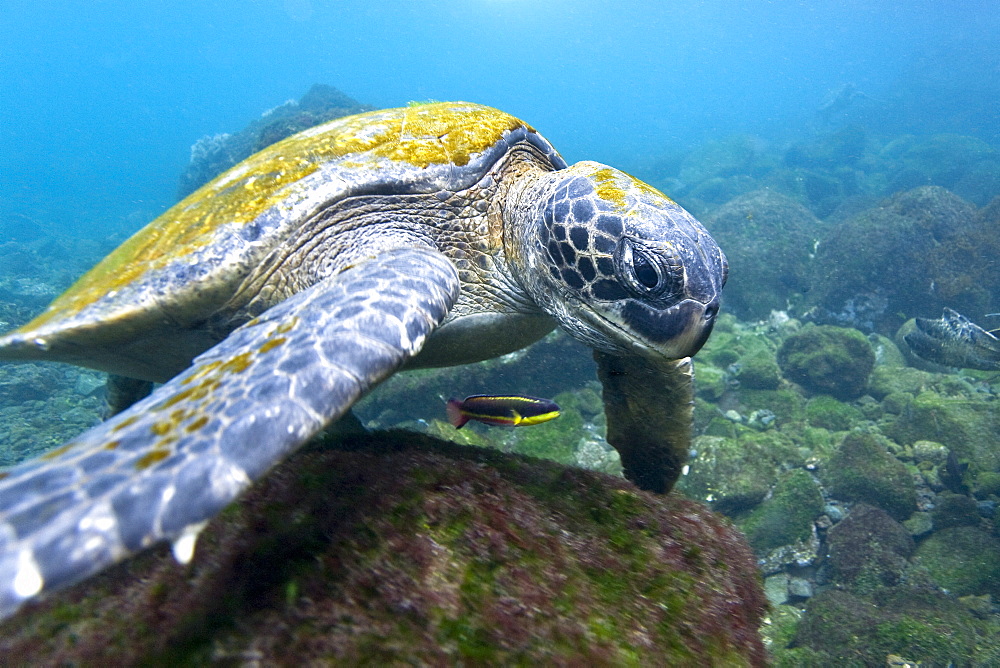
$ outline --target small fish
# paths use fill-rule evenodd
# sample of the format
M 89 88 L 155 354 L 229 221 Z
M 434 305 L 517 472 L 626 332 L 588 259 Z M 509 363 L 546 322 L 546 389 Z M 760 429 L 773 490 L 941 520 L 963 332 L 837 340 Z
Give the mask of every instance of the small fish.
M 454 427 L 460 428 L 470 420 L 476 420 L 487 424 L 507 426 L 525 426 L 537 424 L 559 417 L 559 406 L 551 400 L 521 395 L 473 395 L 461 400 L 452 398 L 447 401 L 446 410 L 449 420 Z

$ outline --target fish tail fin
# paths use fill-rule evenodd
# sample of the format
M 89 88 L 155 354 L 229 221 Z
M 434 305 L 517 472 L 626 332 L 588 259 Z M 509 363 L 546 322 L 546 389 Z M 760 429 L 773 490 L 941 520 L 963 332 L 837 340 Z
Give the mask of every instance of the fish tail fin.
M 449 422 L 457 429 L 465 425 L 469 420 L 468 416 L 463 413 L 462 408 L 462 402 L 455 398 L 451 398 L 446 403 L 446 412 Z

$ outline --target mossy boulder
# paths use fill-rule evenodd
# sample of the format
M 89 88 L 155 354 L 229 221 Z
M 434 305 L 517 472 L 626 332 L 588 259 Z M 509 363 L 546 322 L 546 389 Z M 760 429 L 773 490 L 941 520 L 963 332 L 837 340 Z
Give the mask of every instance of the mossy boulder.
M 831 431 L 847 431 L 862 421 L 864 417 L 860 410 L 829 395 L 820 395 L 808 400 L 805 409 L 805 415 L 810 425 L 827 429 Z
M 980 216 L 972 204 L 939 186 L 925 186 L 903 192 L 835 227 L 822 236 L 816 254 L 812 283 L 818 287 L 810 295 L 812 303 L 841 318 L 854 318 L 884 334 L 893 333 L 911 314 L 935 318 L 946 305 L 963 313 L 996 312 L 1000 272 L 995 271 L 994 262 L 1000 251 L 1000 237 L 993 222 Z
M 994 401 L 979 398 L 949 397 L 928 391 L 919 394 L 887 429 L 886 434 L 899 443 L 909 444 L 919 440 L 932 440 L 943 444 L 961 460 L 979 470 L 1000 470 L 1000 450 L 995 446 L 1000 440 L 1000 414 Z
M 809 473 L 801 469 L 785 472 L 778 481 L 770 498 L 737 522 L 759 557 L 779 547 L 808 541 L 812 535 L 814 521 L 823 512 L 824 502 L 818 486 Z
M 919 545 L 914 557 L 914 562 L 925 569 L 936 583 L 956 596 L 990 594 L 994 597 L 1000 597 L 1000 540 L 976 527 L 962 526 L 937 531 Z
M 874 398 L 881 400 L 891 394 L 905 393 L 914 396 L 924 391 L 933 384 L 935 374 L 911 367 L 877 366 L 871 374 L 868 391 Z
M 876 366 L 882 366 L 894 368 L 906 367 L 906 358 L 893 340 L 876 333 L 868 336 L 869 340 L 876 358 Z
M 748 414 L 758 410 L 768 410 L 775 414 L 778 425 L 803 419 L 805 400 L 799 392 L 794 389 L 786 387 L 775 390 L 749 389 L 740 387 L 737 397 L 742 410 Z
M 315 445 L 290 457 L 209 524 L 199 539 L 192 563 L 179 567 L 165 548 L 155 549 L 23 611 L 0 627 L 0 653 L 11 665 L 195 665 L 254 661 L 269 665 L 329 663 L 349 665 L 489 665 L 581 662 L 600 665 L 764 665 L 764 650 L 757 632 L 766 604 L 750 550 L 736 529 L 701 505 L 678 497 L 644 493 L 625 480 L 487 449 L 463 447 L 405 432 L 358 436 L 325 449 Z
M 977 503 L 974 499 L 966 495 L 947 492 L 940 492 L 935 499 L 935 505 L 931 513 L 934 529 L 939 530 L 961 526 L 979 526 L 981 519 Z
M 736 377 L 742 387 L 751 389 L 774 390 L 780 386 L 781 380 L 781 374 L 774 352 L 767 350 L 761 350 L 740 359 L 739 363 L 740 367 Z
M 886 439 L 869 433 L 852 432 L 847 434 L 831 457 L 828 465 L 821 469 L 821 476 L 830 493 L 835 497 L 843 500 L 864 502 L 881 508 L 898 521 L 904 520 L 916 510 L 916 494 L 912 477 L 903 463 L 888 452 Z
M 989 625 L 978 620 L 958 602 L 938 592 L 900 588 L 895 588 L 874 599 L 835 589 L 825 590 L 807 601 L 805 613 L 797 626 L 793 644 L 797 651 L 810 650 L 804 663 L 783 664 L 790 665 L 862 667 L 887 665 L 887 656 L 892 654 L 929 666 L 966 665 L 988 665 L 981 662 L 996 650 L 997 641 L 984 636 Z
M 740 427 L 732 437 L 703 435 L 694 439 L 693 448 L 697 454 L 689 463 L 689 473 L 678 481 L 678 488 L 689 496 L 711 504 L 714 509 L 729 514 L 739 513 L 755 506 L 765 498 L 778 478 L 779 472 L 788 466 L 801 463 L 801 456 L 790 438 L 775 431 L 759 432 Z
M 827 535 L 828 561 L 834 581 L 860 593 L 871 592 L 874 588 L 898 585 L 902 579 L 915 545 L 910 533 L 883 510 L 860 502 L 854 506 L 846 518 L 831 528 Z
M 698 396 L 709 401 L 717 401 L 725 393 L 728 388 L 728 374 L 723 370 L 717 367 L 707 364 L 701 363 L 695 360 L 694 372 L 696 380 L 696 391 Z
M 801 294 L 809 290 L 813 245 L 823 225 L 807 208 L 790 198 L 767 188 L 747 193 L 728 202 L 702 219 L 709 230 L 726 251 L 730 261 L 730 278 L 726 292 L 727 308 L 748 320 L 767 318 L 771 311 L 788 309 L 790 302 L 801 301 Z
M 808 326 L 786 338 L 778 352 L 777 361 L 785 377 L 813 393 L 828 394 L 841 399 L 854 399 L 865 391 L 875 363 L 875 357 L 867 338 L 858 330 L 825 325 L 821 326 Z

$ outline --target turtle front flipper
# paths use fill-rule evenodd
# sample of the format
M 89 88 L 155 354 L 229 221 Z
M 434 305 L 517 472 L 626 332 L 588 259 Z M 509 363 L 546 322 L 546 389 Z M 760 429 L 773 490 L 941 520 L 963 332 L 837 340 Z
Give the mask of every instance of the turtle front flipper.
M 626 477 L 642 489 L 662 493 L 669 492 L 681 474 L 690 450 L 694 400 L 692 364 L 690 357 L 658 363 L 643 357 L 619 357 L 596 351 L 593 356 L 598 365 L 598 375 L 603 387 L 603 397 L 607 422 L 607 441 L 619 452 Z
M 459 294 L 459 280 L 453 265 L 441 254 L 428 248 L 389 251 L 297 294 L 243 326 L 195 360 L 191 367 L 142 401 L 53 452 L 0 474 L 0 618 L 13 614 L 23 602 L 44 591 L 68 585 L 161 540 L 191 535 L 253 481 L 349 408 L 361 396 L 418 352 L 431 331 L 443 320 Z M 177 541 L 181 544 L 193 549 L 193 541 Z

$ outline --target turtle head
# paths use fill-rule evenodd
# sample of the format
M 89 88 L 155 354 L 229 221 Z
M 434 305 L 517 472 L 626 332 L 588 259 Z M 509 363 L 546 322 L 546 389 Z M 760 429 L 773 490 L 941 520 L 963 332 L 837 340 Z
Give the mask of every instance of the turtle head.
M 720 294 L 728 273 L 725 255 L 701 224 L 680 206 L 650 186 L 618 170 L 593 162 L 581 162 L 562 170 L 545 173 L 516 195 L 516 204 L 506 215 L 522 216 L 518 223 L 507 227 L 521 230 L 518 263 L 523 285 L 537 303 L 576 338 L 597 349 L 610 354 L 675 359 L 691 356 L 702 347 L 712 330 L 719 308 Z

